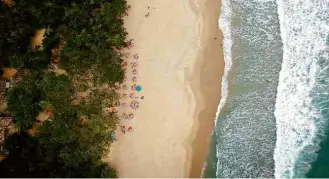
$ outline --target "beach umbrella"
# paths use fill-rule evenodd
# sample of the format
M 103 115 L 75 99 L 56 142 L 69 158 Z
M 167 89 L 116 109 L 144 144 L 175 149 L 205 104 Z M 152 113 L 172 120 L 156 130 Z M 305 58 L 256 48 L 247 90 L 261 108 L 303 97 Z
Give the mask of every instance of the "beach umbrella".
M 135 87 L 136 91 L 141 91 L 142 89 L 143 88 L 139 85 L 138 85 Z

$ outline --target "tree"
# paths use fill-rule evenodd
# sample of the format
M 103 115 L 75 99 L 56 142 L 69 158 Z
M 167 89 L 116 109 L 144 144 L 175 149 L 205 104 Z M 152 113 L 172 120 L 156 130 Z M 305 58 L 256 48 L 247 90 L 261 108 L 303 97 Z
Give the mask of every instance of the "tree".
M 16 86 L 7 93 L 8 109 L 13 115 L 14 119 L 13 120 L 16 125 L 22 130 L 27 130 L 31 127 L 35 120 L 35 118 L 38 114 L 41 109 L 39 105 L 39 103 L 41 99 L 41 92 L 38 88 L 37 84 L 36 76 L 32 75 L 23 77 L 19 84 Z
M 19 133 L 16 133 L 8 137 L 4 142 L 3 146 L 4 150 L 8 155 L 6 155 L 5 159 L 0 162 L 0 177 L 35 177 L 42 176 L 42 173 L 38 170 L 37 163 L 37 155 L 38 157 L 37 148 L 37 143 L 36 139 L 23 132 Z
M 43 1 L 35 0 L 13 0 L 13 5 L 9 7 L 0 1 L 0 49 L 1 67 L 10 66 L 19 69 L 28 69 L 29 74 L 21 77 L 20 81 L 7 93 L 8 109 L 13 115 L 14 121 L 22 132 L 10 136 L 6 141 L 6 159 L 0 162 L 1 171 L 4 171 L 1 176 L 14 177 L 116 177 L 115 171 L 107 165 L 99 161 L 108 151 L 112 140 L 109 134 L 110 130 L 114 129 L 119 120 L 115 114 L 107 115 L 103 112 L 104 107 L 112 106 L 118 100 L 115 92 L 103 90 L 102 86 L 111 85 L 123 81 L 122 56 L 116 51 L 127 46 L 126 37 L 127 33 L 123 25 L 123 18 L 128 8 L 126 0 L 47 0 Z M 49 119 L 38 125 L 36 135 L 32 137 L 25 133 L 36 121 L 37 114 L 44 110 L 49 110 L 53 113 Z M 43 49 L 31 50 L 30 40 L 36 29 L 45 28 L 46 32 L 42 43 Z M 58 75 L 48 70 L 52 62 L 52 52 L 55 47 L 59 52 L 58 57 L 55 63 L 59 62 L 58 67 L 66 70 L 69 75 Z M 74 93 L 82 91 L 82 86 L 87 86 L 88 95 L 77 100 L 77 104 L 72 105 L 72 100 L 76 97 Z
M 46 121 L 40 128 L 37 137 L 40 147 L 39 153 L 43 157 L 43 161 L 39 162 L 40 166 L 42 166 L 42 170 L 49 171 L 51 177 L 86 177 L 94 175 L 93 178 L 98 173 L 94 170 L 97 163 L 105 156 L 109 149 L 111 141 L 108 129 L 100 119 L 93 119 L 82 125 L 79 124 L 77 112 L 76 113 L 72 112 L 71 114 L 60 115 L 56 115 L 52 121 Z M 52 166 L 60 166 L 60 169 L 57 167 Z M 80 169 L 84 167 L 84 171 Z
M 106 164 L 99 161 L 89 160 L 87 162 L 79 163 L 73 167 L 69 167 L 61 162 L 57 160 L 52 160 L 48 161 L 49 158 L 55 159 L 60 157 L 55 153 L 51 153 L 52 156 L 44 156 L 45 152 L 42 150 L 48 149 L 39 144 L 39 139 L 31 136 L 23 132 L 19 133 L 16 133 L 10 136 L 5 140 L 4 145 L 4 149 L 7 154 L 4 160 L 0 161 L 0 177 L 19 177 L 23 178 L 28 177 L 69 177 L 73 178 L 77 177 L 100 178 L 111 178 L 116 177 L 116 172 L 110 167 Z M 42 143 L 42 144 L 47 146 L 47 143 Z M 82 140 L 77 142 L 83 142 Z M 83 155 L 83 153 L 79 153 Z M 78 159 L 81 157 L 77 157 Z
M 70 84 L 70 80 L 68 76 L 64 75 L 59 75 L 59 76 L 54 73 L 45 73 L 39 81 L 38 86 L 41 92 L 41 101 L 46 102 L 50 105 L 51 110 L 55 113 L 57 112 L 62 113 L 66 112 L 66 111 L 70 110 L 71 92 Z

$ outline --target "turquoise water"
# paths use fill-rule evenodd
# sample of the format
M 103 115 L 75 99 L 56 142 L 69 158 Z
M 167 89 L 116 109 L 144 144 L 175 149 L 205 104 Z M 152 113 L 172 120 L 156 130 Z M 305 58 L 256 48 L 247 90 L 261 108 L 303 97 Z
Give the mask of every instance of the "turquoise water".
M 222 82 L 222 98 L 218 110 L 209 153 L 206 160 L 207 165 L 203 172 L 203 177 L 274 177 L 279 178 L 314 177 L 329 177 L 329 143 L 328 136 L 329 101 L 329 1 L 322 0 L 222 0 L 220 23 L 224 36 L 224 54 L 226 65 L 225 72 Z

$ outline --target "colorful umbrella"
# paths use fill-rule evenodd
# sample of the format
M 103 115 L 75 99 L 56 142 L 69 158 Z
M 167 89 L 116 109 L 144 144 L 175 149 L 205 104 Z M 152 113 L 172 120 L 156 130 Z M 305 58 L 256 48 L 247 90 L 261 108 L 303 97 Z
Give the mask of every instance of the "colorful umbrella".
M 139 85 L 138 85 L 135 87 L 136 91 L 141 91 L 142 89 L 143 88 Z

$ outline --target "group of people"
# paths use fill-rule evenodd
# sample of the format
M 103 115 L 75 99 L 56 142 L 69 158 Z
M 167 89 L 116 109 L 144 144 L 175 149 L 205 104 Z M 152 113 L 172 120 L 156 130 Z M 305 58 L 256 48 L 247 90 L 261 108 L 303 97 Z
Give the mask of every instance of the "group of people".
M 128 122 L 125 120 L 131 120 L 135 118 L 135 116 L 133 110 L 135 110 L 139 108 L 139 99 L 143 99 L 145 97 L 143 96 L 139 97 L 138 92 L 136 89 L 138 81 L 138 62 L 139 56 L 140 55 L 136 54 L 131 55 L 130 53 L 126 53 L 122 56 L 126 58 L 121 64 L 122 67 L 124 71 L 124 82 L 121 84 L 115 84 L 115 88 L 118 92 L 120 95 L 120 102 L 117 103 L 115 108 L 119 110 L 117 110 L 113 109 L 118 113 L 121 120 L 121 124 L 119 125 L 120 129 L 120 131 L 124 134 L 127 132 L 131 132 L 133 128 L 129 125 L 124 124 Z M 129 43 L 129 48 L 131 48 L 135 45 L 132 39 Z M 127 59 L 132 59 L 128 61 Z M 131 57 L 133 58 L 128 58 Z
M 126 126 L 121 125 L 120 128 L 122 133 L 124 134 L 127 132 L 125 131 L 131 132 L 132 131 L 132 127 L 130 126 L 126 128 Z

